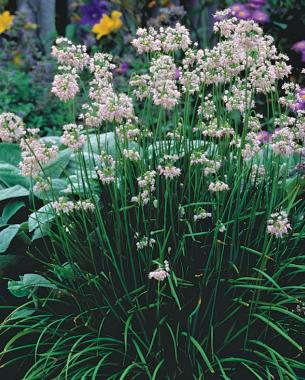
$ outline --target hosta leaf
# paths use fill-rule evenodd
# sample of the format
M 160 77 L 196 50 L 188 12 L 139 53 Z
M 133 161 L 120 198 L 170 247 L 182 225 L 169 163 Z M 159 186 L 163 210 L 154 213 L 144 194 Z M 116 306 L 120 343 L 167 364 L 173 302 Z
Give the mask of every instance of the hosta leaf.
M 17 185 L 12 187 L 0 190 L 0 201 L 2 201 L 8 199 L 20 197 L 24 197 L 29 195 L 29 191 L 25 188 L 23 186 Z
M 22 276 L 20 276 L 20 280 L 14 281 L 16 280 L 12 280 L 8 281 L 8 289 L 14 296 L 19 297 L 23 297 L 28 296 L 33 288 L 41 287 L 53 289 L 57 289 L 57 285 L 53 284 L 47 279 L 40 275 L 36 274 L 28 273 L 30 274 L 25 274 Z
M 55 198 L 59 197 L 61 193 L 62 195 L 63 190 L 67 188 L 68 183 L 67 179 L 63 179 L 55 178 L 56 179 L 51 179 L 51 189 L 50 190 L 36 191 L 34 193 L 37 198 L 47 201 L 51 201 Z
M 34 212 L 29 216 L 28 223 L 29 232 L 31 232 L 42 225 L 51 221 L 55 218 L 55 214 L 53 209 L 50 203 L 49 203 L 38 210 Z
M 30 184 L 30 182 L 28 178 L 21 175 L 21 172 L 19 168 L 15 166 L 8 163 L 0 163 L 0 184 L 4 184 L 4 187 L 8 187 L 16 185 L 20 185 L 24 187 L 28 188 Z
M 101 150 L 106 152 L 114 157 L 115 157 L 117 152 L 119 148 L 116 141 L 114 132 L 106 132 L 108 133 L 103 133 L 98 136 L 94 134 L 90 134 L 89 137 L 89 143 L 86 143 L 83 148 L 84 152 L 86 152 L 90 151 L 90 153 L 101 154 Z M 139 149 L 138 143 L 132 141 L 128 142 L 128 144 L 129 149 L 133 148 L 137 150 Z
M 26 287 L 45 287 L 55 289 L 57 289 L 57 286 L 51 283 L 52 282 L 42 276 L 37 274 L 24 274 L 22 278 L 23 285 Z
M 34 241 L 43 237 L 47 236 L 49 232 L 51 227 L 51 223 L 47 223 L 49 222 L 42 224 L 37 228 L 35 229 L 32 237 L 31 240 Z
M 19 230 L 20 226 L 19 224 L 13 224 L 15 225 L 11 225 L 0 231 L 0 253 L 4 253 L 8 248 L 11 242 L 17 234 Z
M 17 166 L 18 164 L 21 160 L 21 150 L 19 145 L 17 144 L 1 143 L 0 146 L 0 162 L 8 163 L 12 165 Z
M 47 177 L 54 178 L 59 178 L 69 163 L 72 152 L 70 149 L 66 149 L 60 152 L 59 152 L 56 158 L 46 165 L 44 167 L 44 173 Z
M 17 281 L 13 280 L 9 280 L 11 281 L 8 281 L 8 290 L 16 297 L 25 297 L 29 295 L 30 294 L 30 290 L 24 287 L 22 280 Z
M 4 207 L 2 215 L 0 219 L 0 226 L 1 224 L 3 225 L 7 224 L 10 219 L 23 207 L 25 206 L 25 203 L 21 201 L 14 201 L 16 202 L 11 202 L 9 203 Z

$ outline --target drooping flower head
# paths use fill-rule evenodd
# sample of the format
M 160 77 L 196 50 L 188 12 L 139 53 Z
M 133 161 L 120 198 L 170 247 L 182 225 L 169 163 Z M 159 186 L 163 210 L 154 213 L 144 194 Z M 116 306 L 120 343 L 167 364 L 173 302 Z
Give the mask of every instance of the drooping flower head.
M 55 75 L 52 86 L 51 92 L 55 94 L 61 101 L 66 102 L 75 98 L 76 95 L 79 91 L 79 87 L 77 81 L 78 76 L 75 74 L 69 73 L 65 73 L 63 74 L 59 74 Z
M 266 222 L 268 223 L 267 230 L 268 233 L 278 238 L 282 238 L 284 234 L 288 234 L 288 233 L 291 228 L 291 226 L 289 222 L 287 213 L 285 211 L 281 211 L 276 213 L 271 214 L 270 219 Z
M 9 142 L 18 141 L 24 136 L 25 132 L 24 125 L 20 117 L 19 117 L 13 113 L 7 112 L 8 113 L 4 113 L 0 114 L 0 140 L 3 142 Z

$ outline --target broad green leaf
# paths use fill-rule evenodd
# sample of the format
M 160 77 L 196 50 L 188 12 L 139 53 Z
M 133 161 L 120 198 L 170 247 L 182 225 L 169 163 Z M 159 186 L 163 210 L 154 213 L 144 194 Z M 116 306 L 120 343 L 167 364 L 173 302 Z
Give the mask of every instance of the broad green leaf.
M 33 235 L 31 239 L 33 241 L 37 240 L 48 235 L 49 232 L 51 227 L 51 223 L 45 222 L 45 223 L 40 225 L 39 227 L 35 229 Z
M 13 320 L 18 319 L 25 318 L 35 313 L 37 311 L 34 309 L 26 308 L 22 308 L 14 311 L 8 318 L 9 320 Z
M 0 253 L 4 253 L 8 248 L 11 242 L 17 234 L 19 230 L 20 226 L 19 224 L 13 224 L 15 225 L 11 225 L 0 231 Z
M 21 175 L 21 172 L 19 168 L 15 166 L 8 163 L 0 163 L 0 184 L 4 185 L 4 187 L 8 187 L 16 185 L 20 185 L 26 188 L 30 187 L 30 182 L 28 178 Z
M 0 201 L 1 201 L 13 198 L 21 197 L 25 197 L 29 196 L 29 191 L 25 188 L 24 187 L 19 185 L 15 185 L 15 186 L 0 190 Z
M 59 152 L 56 158 L 46 165 L 44 167 L 44 173 L 47 177 L 54 178 L 59 178 L 69 163 L 72 152 L 69 148 Z
M 33 288 L 42 287 L 53 289 L 57 289 L 57 285 L 53 284 L 47 279 L 42 276 L 37 274 L 33 274 L 29 273 L 22 276 L 20 276 L 20 280 L 17 281 L 13 280 L 8 281 L 8 289 L 14 296 L 19 297 L 23 297 L 27 296 L 31 293 L 31 289 Z
M 51 187 L 52 189 L 45 191 L 35 191 L 34 194 L 36 197 L 45 201 L 51 201 L 55 198 L 60 196 L 62 193 L 67 187 L 68 182 L 67 179 L 62 178 L 64 179 L 54 178 L 56 179 L 51 179 Z
M 23 207 L 25 206 L 25 203 L 21 201 L 14 201 L 9 203 L 4 207 L 2 215 L 0 219 L 0 224 L 4 224 L 3 225 L 7 224 L 10 219 Z
M 8 281 L 8 289 L 14 296 L 19 298 L 28 296 L 30 294 L 30 290 L 25 288 L 23 284 L 22 280 L 17 281 L 13 280 L 9 280 L 11 281 Z
M 55 214 L 51 204 L 49 203 L 38 210 L 34 212 L 29 216 L 28 223 L 29 232 L 31 232 L 35 230 L 35 229 L 39 227 L 39 228 L 46 223 L 50 222 L 51 221 L 55 218 Z
M 22 278 L 23 285 L 26 287 L 45 287 L 55 289 L 57 289 L 57 286 L 51 283 L 49 280 L 38 274 L 24 274 Z
M 19 145 L 18 144 L 0 143 L 0 162 L 7 163 L 12 165 L 17 166 L 21 160 L 21 150 Z
M 106 152 L 114 157 L 115 157 L 120 148 L 117 145 L 114 132 L 106 132 L 108 133 L 103 133 L 99 135 L 91 134 L 89 136 L 89 142 L 87 142 L 84 146 L 83 151 L 97 154 L 101 154 L 101 150 Z M 139 149 L 139 147 L 137 143 L 132 141 L 128 142 L 128 146 L 130 149 L 133 148 L 137 150 Z

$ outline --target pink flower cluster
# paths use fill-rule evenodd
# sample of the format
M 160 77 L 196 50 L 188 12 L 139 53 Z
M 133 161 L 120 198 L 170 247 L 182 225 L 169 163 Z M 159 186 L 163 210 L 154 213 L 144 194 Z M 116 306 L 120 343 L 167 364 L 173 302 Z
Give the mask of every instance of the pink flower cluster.
M 56 39 L 56 45 L 53 45 L 51 55 L 56 58 L 58 64 L 81 71 L 88 66 L 90 59 L 89 55 L 87 53 L 87 47 L 84 45 L 74 45 L 71 41 L 63 37 L 59 37 L 61 38 Z
M 140 156 L 139 152 L 134 149 L 123 149 L 123 156 L 127 159 L 131 161 L 139 161 L 141 157 Z
M 51 203 L 52 208 L 54 209 L 56 213 L 60 214 L 61 213 L 67 214 L 72 212 L 81 210 L 86 211 L 91 211 L 91 212 L 95 210 L 95 205 L 89 200 L 79 200 L 75 202 L 73 201 L 68 200 L 64 197 L 59 197 L 59 199 L 58 200 Z
M 179 23 L 177 23 L 174 28 L 172 27 L 163 28 L 161 27 L 158 31 L 153 28 L 146 29 L 140 28 L 137 31 L 137 37 L 132 41 L 132 45 L 136 48 L 139 54 L 162 51 L 166 53 L 176 51 L 180 49 L 184 51 L 190 46 L 191 42 L 189 32 L 184 26 Z
M 194 214 L 193 218 L 194 222 L 196 222 L 200 220 L 205 220 L 203 219 L 211 218 L 212 216 L 212 214 L 208 212 L 204 209 L 203 208 L 199 208 L 196 212 L 196 214 Z
M 278 155 L 289 155 L 293 153 L 296 147 L 296 145 L 294 141 L 294 135 L 292 131 L 287 127 L 284 128 L 276 130 L 272 136 L 272 144 L 271 144 L 273 152 Z
M 134 202 L 138 203 L 139 205 L 143 204 L 144 205 L 148 204 L 149 200 L 151 199 L 151 195 L 155 190 L 155 179 L 156 173 L 153 169 L 152 171 L 148 171 L 146 172 L 141 176 L 137 178 L 138 185 L 139 189 L 140 190 L 138 195 L 131 198 L 131 201 Z
M 75 98 L 76 95 L 79 91 L 79 87 L 77 79 L 78 79 L 78 75 L 77 74 L 69 73 L 62 73 L 64 74 L 59 74 L 55 75 L 52 86 L 51 92 L 55 94 L 61 101 L 66 102 Z
M 115 182 L 116 176 L 116 162 L 112 156 L 105 153 L 102 153 L 101 157 L 100 155 L 100 160 L 102 168 L 100 169 L 97 167 L 96 169 L 98 176 L 102 183 L 103 184 L 109 184 Z
M 86 136 L 81 134 L 79 134 L 83 131 L 83 126 L 74 124 L 67 124 L 63 126 L 63 128 L 64 132 L 60 139 L 61 143 L 65 145 L 74 150 L 80 149 L 84 144 L 86 141 Z
M 221 181 L 217 180 L 216 182 L 211 182 L 208 188 L 209 191 L 212 192 L 220 192 L 229 190 L 229 186 L 225 183 Z
M 172 109 L 178 102 L 180 97 L 180 93 L 177 86 L 176 76 L 177 68 L 172 57 L 168 55 L 161 55 L 157 58 L 153 58 L 151 62 L 149 70 L 150 74 L 138 75 L 131 79 L 130 86 L 135 87 L 134 94 L 137 98 L 141 100 L 149 96 L 151 96 L 155 105 L 159 106 L 159 105 L 166 109 Z
M 273 235 L 278 238 L 278 237 L 282 238 L 283 236 L 284 235 L 288 233 L 291 228 L 291 226 L 288 220 L 288 216 L 286 212 L 284 211 L 283 211 L 271 214 L 270 218 L 268 222 L 267 230 L 269 234 Z
M 167 278 L 169 277 L 170 267 L 169 269 L 169 264 L 167 260 L 165 260 L 163 266 L 160 266 L 155 270 L 149 273 L 148 278 L 150 279 L 154 279 L 158 281 L 163 281 Z
M 127 122 L 116 127 L 116 131 L 115 129 L 117 135 L 121 141 L 132 140 L 137 140 L 140 135 L 140 128 L 134 123 L 130 122 L 132 121 L 127 121 Z M 144 134 L 142 133 L 141 133 L 142 136 Z
M 125 120 L 131 120 L 135 119 L 134 111 L 132 101 L 130 97 L 123 93 L 116 93 L 111 82 L 113 78 L 112 69 L 113 71 L 114 66 L 111 62 L 112 58 L 109 54 L 96 53 L 90 62 L 90 72 L 94 75 L 94 79 L 90 82 L 89 97 L 92 102 L 88 104 L 83 105 L 84 114 L 80 116 L 84 119 L 86 124 L 90 126 L 99 126 L 104 121 L 121 123 Z
M 7 112 L 5 113 L 0 114 L 0 140 L 3 142 L 8 142 L 10 143 L 15 141 L 19 141 L 25 134 L 25 130 L 24 125 L 22 119 L 13 113 Z
M 246 140 L 244 146 L 242 150 L 242 155 L 245 160 L 249 160 L 251 159 L 260 151 L 261 143 L 260 137 L 258 133 L 253 132 L 249 132 L 246 136 Z
M 181 175 L 181 169 L 172 165 L 167 165 L 163 167 L 160 164 L 158 167 L 159 174 L 164 176 L 166 179 L 170 179 L 171 180 Z
M 86 51 L 86 46 L 82 45 L 75 45 L 67 39 L 61 37 L 56 40 L 56 44 L 52 48 L 52 54 L 58 61 L 60 74 L 55 75 L 51 92 L 58 96 L 61 101 L 66 102 L 75 98 L 76 94 L 79 92 L 78 77 L 79 79 L 78 72 L 84 70 L 84 68 L 89 66 L 90 58 Z
M 42 171 L 42 167 L 50 161 L 55 158 L 58 152 L 58 148 L 55 144 L 48 148 L 45 143 L 39 140 L 34 137 L 29 137 L 21 140 L 20 145 L 22 152 L 22 160 L 19 165 L 23 176 L 35 177 Z
M 202 136 L 205 136 L 217 138 L 228 137 L 232 135 L 234 135 L 235 131 L 234 130 L 228 122 L 221 122 L 216 118 L 214 119 L 213 119 L 207 123 L 202 122 L 198 127 L 193 128 L 193 131 L 196 132 L 198 131 L 201 132 Z
M 214 158 L 213 159 L 209 159 L 206 154 L 199 151 L 196 151 L 191 154 L 190 160 L 190 164 L 192 165 L 196 164 L 200 164 L 204 167 L 203 171 L 205 176 L 207 176 L 211 174 L 216 174 L 218 170 L 219 170 L 221 166 L 221 162 Z

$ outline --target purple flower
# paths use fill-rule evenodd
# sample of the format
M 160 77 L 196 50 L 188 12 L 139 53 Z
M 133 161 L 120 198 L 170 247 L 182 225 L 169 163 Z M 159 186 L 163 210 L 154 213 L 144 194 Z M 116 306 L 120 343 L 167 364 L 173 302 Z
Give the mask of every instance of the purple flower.
M 303 41 L 299 41 L 295 43 L 292 47 L 293 50 L 297 52 L 304 52 L 305 50 L 305 40 L 301 40 Z
M 251 18 L 255 21 L 259 23 L 265 23 L 269 22 L 270 19 L 268 14 L 266 12 L 256 9 L 258 10 L 253 11 L 251 15 Z
M 266 1 L 267 0 L 249 0 L 248 2 L 248 6 L 252 8 L 256 8 L 254 9 L 260 8 L 265 5 Z
M 267 131 L 262 131 L 258 133 L 258 138 L 260 142 L 266 144 L 272 141 L 272 133 Z
M 290 107 L 292 111 L 297 112 L 297 111 L 304 110 L 305 108 L 305 103 L 301 103 L 297 102 L 297 103 L 292 104 Z
M 82 16 L 80 22 L 82 24 L 88 24 L 92 26 L 97 23 L 98 23 L 101 18 L 103 14 L 107 13 L 108 9 L 108 2 L 105 0 L 91 0 L 90 4 L 84 5 L 80 8 L 81 16 Z
M 292 104 L 290 108 L 295 112 L 299 111 L 300 110 L 304 110 L 305 108 L 305 88 L 303 88 L 299 90 L 296 95 L 296 99 L 297 99 L 296 103 Z
M 122 62 L 120 66 L 117 68 L 116 72 L 121 75 L 125 75 L 127 72 L 129 68 L 129 66 L 128 62 Z
M 251 14 L 249 10 L 246 5 L 238 3 L 234 4 L 229 7 L 231 9 L 232 13 L 236 18 L 245 20 L 250 18 Z
M 296 42 L 293 46 L 292 44 L 292 50 L 297 51 L 295 52 L 300 52 L 302 55 L 302 59 L 301 57 L 302 62 L 305 62 L 305 40 L 304 40 Z
M 302 88 L 297 94 L 297 99 L 299 103 L 303 103 L 305 106 L 305 88 Z

